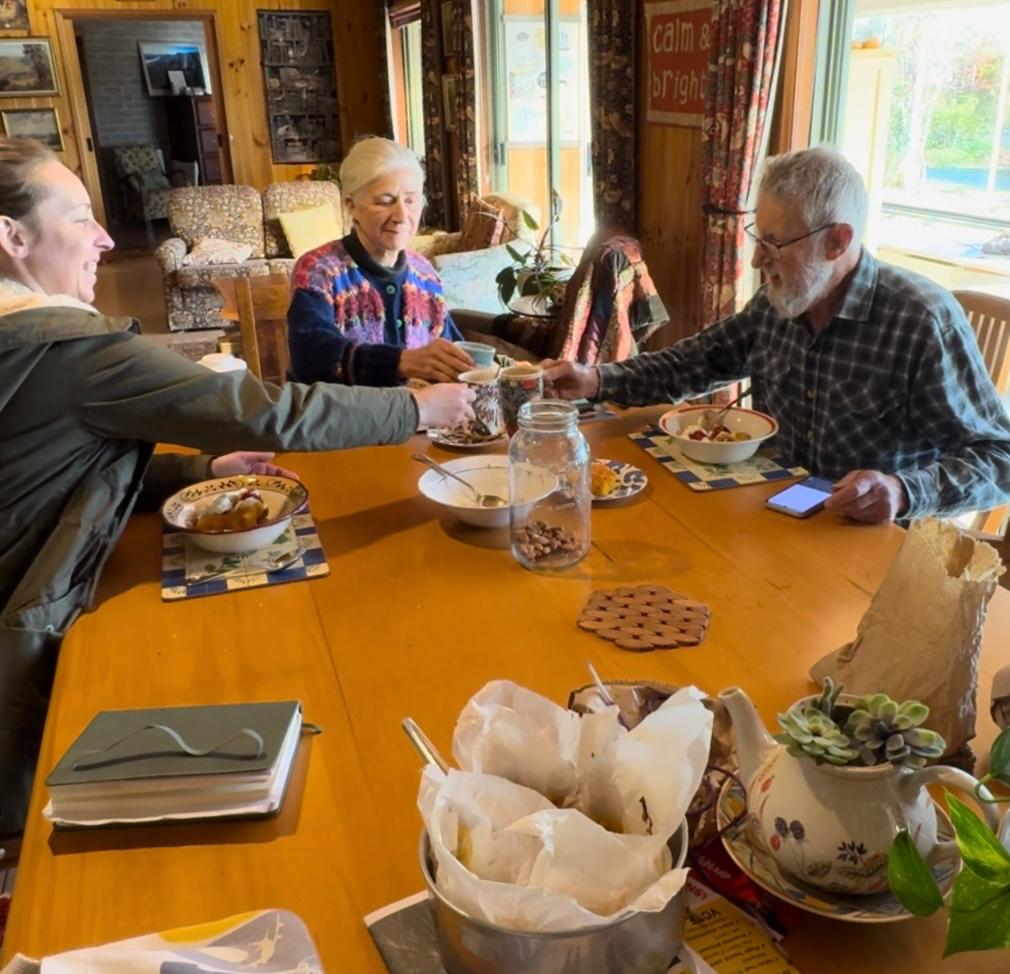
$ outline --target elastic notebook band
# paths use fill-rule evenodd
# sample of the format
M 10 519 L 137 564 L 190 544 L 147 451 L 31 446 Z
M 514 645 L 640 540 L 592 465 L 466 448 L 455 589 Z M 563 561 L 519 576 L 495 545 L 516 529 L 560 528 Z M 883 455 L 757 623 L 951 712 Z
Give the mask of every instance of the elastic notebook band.
M 262 736 L 252 728 L 243 728 L 224 741 L 210 748 L 202 750 L 191 747 L 176 730 L 166 725 L 158 724 L 148 724 L 133 731 L 103 748 L 90 750 L 82 752 L 72 766 L 73 771 L 89 770 L 113 764 L 159 756 L 207 757 L 218 752 L 227 745 L 243 737 L 248 737 L 257 744 L 256 754 L 223 754 L 219 756 L 237 760 L 256 760 L 264 754 L 264 742 Z M 148 730 L 156 730 L 162 732 L 172 739 L 179 748 L 178 752 L 151 751 L 119 757 L 112 757 L 96 761 L 82 761 L 86 757 L 104 754 L 119 746 L 133 737 Z

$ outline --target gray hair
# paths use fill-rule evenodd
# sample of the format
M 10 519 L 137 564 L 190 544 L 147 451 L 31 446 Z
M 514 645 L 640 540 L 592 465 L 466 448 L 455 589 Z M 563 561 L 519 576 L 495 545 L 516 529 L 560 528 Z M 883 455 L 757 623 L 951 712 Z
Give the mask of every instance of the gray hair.
M 32 222 L 37 207 L 47 195 L 47 188 L 33 178 L 34 170 L 42 165 L 58 158 L 44 143 L 24 138 L 0 138 L 0 216 L 5 216 L 28 223 Z
M 868 208 L 868 196 L 862 177 L 852 164 L 839 152 L 828 146 L 820 146 L 772 157 L 767 160 L 758 193 L 795 203 L 799 208 L 809 229 L 833 223 L 850 224 L 854 230 L 854 241 L 858 246 L 865 228 Z
M 410 148 L 392 140 L 376 136 L 366 136 L 356 141 L 342 162 L 339 175 L 342 196 L 353 200 L 369 183 L 393 171 L 408 169 L 415 171 L 423 183 L 424 173 L 416 156 Z

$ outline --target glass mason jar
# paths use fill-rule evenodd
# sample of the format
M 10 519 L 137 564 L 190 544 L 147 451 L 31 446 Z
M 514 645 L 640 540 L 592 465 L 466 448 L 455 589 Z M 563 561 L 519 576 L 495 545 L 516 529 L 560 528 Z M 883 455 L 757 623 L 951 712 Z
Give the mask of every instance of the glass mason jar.
M 525 567 L 536 571 L 564 569 L 582 560 L 588 552 L 591 540 L 591 497 L 589 479 L 590 450 L 578 426 L 578 412 L 574 404 L 553 400 L 537 400 L 522 404 L 518 414 L 518 431 L 512 439 L 509 450 L 510 540 L 513 556 Z

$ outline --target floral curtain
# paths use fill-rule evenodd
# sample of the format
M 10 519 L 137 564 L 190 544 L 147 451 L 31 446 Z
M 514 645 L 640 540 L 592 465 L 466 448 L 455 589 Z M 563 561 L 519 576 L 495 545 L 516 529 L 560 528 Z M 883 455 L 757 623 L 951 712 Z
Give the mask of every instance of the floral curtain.
M 422 0 L 422 68 L 425 82 L 423 95 L 426 147 L 426 194 L 428 201 L 425 219 L 427 225 L 458 230 L 470 205 L 479 193 L 477 153 L 475 54 L 473 0 Z
M 425 193 L 427 200 L 424 219 L 426 225 L 445 229 L 448 224 L 445 194 L 449 178 L 447 167 L 447 134 L 444 127 L 442 89 L 442 60 L 439 0 L 425 0 L 422 4 L 421 36 L 422 48 L 422 70 L 424 79 L 423 104 L 426 148 L 425 157 Z
M 737 310 L 738 286 L 743 274 L 745 210 L 762 150 L 781 37 L 783 0 L 713 0 L 712 23 L 712 47 L 702 136 L 705 221 L 703 272 L 703 322 L 710 323 Z
M 637 45 L 636 0 L 587 0 L 589 48 L 590 95 L 592 126 L 591 136 L 595 217 L 598 227 L 613 226 L 635 231 L 636 171 L 636 49 Z

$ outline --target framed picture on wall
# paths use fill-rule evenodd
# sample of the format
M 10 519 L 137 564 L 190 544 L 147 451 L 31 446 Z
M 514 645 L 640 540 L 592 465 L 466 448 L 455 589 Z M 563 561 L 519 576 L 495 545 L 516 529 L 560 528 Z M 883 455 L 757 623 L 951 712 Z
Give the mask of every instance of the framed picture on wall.
M 5 134 L 11 138 L 28 138 L 41 142 L 55 152 L 64 152 L 62 135 L 57 113 L 54 107 L 40 109 L 1 109 L 0 114 Z
M 184 88 L 198 94 L 209 94 L 211 90 L 210 74 L 203 42 L 138 42 L 142 67 L 148 94 L 157 97 L 174 95 L 170 72 L 176 76 L 181 73 L 184 80 Z
M 59 94 L 49 38 L 42 37 L 21 37 L 17 38 L 0 38 L 0 97 L 23 97 Z
M 30 30 L 30 26 L 27 8 L 27 0 L 0 0 L 0 30 Z

